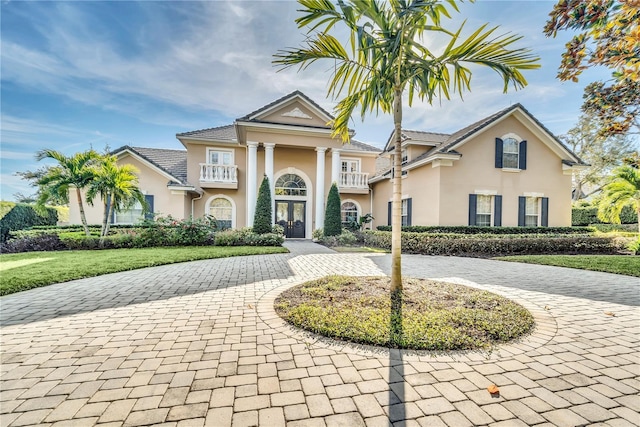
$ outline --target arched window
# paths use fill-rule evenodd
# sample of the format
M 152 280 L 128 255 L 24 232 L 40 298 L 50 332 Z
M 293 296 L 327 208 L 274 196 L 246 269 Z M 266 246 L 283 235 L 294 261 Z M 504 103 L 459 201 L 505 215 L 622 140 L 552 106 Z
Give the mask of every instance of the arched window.
M 519 164 L 519 141 L 512 137 L 508 137 L 503 140 L 503 167 L 508 168 L 517 169 Z
M 295 174 L 284 174 L 276 180 L 275 187 L 275 195 L 296 196 L 307 196 L 307 191 L 305 181 L 299 176 Z
M 213 216 L 216 220 L 219 228 L 227 229 L 229 228 L 233 228 L 233 206 L 232 202 L 228 199 L 223 197 L 214 197 L 209 201 L 208 206 L 209 206 L 207 214 Z
M 355 202 L 348 201 L 344 201 L 341 206 L 341 210 L 342 226 L 349 228 L 350 224 L 357 224 L 359 217 L 358 211 L 359 211 L 358 207 Z

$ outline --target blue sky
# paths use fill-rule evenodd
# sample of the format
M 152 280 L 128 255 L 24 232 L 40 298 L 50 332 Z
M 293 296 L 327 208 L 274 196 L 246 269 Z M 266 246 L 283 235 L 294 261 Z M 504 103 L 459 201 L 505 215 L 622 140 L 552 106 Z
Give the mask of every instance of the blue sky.
M 333 102 L 326 99 L 326 84 L 330 69 L 327 63 L 300 73 L 293 69 L 279 72 L 271 65 L 272 55 L 279 49 L 299 45 L 305 34 L 295 24 L 297 4 L 291 1 L 125 2 L 37 2 L 3 1 L 1 5 L 1 199 L 10 201 L 16 192 L 30 194 L 35 191 L 14 174 L 19 171 L 33 170 L 43 165 L 34 160 L 35 151 L 47 147 L 69 154 L 92 147 L 98 150 L 125 145 L 183 149 L 175 137 L 176 133 L 232 123 L 237 118 L 297 89 L 301 90 L 328 110 L 332 110 Z M 524 36 L 517 46 L 532 48 L 541 58 L 542 69 L 525 73 L 530 85 L 523 90 L 502 94 L 502 83 L 496 73 L 476 68 L 472 82 L 472 92 L 466 94 L 463 102 L 458 99 L 430 105 L 415 103 L 404 115 L 404 128 L 445 132 L 452 132 L 513 103 L 520 102 L 555 134 L 565 133 L 577 121 L 584 86 L 592 80 L 609 78 L 607 69 L 589 69 L 577 84 L 559 82 L 555 77 L 562 50 L 571 34 L 562 34 L 556 39 L 548 39 L 541 33 L 553 1 L 478 1 L 474 4 L 464 3 L 448 27 L 455 28 L 465 19 L 468 31 L 482 24 L 500 25 L 499 33 L 512 32 Z M 392 122 L 389 116 L 369 116 L 363 124 L 358 115 L 353 123 L 358 139 L 381 147 L 390 133 Z M 437 40 L 424 40 L 429 46 L 437 47 Z

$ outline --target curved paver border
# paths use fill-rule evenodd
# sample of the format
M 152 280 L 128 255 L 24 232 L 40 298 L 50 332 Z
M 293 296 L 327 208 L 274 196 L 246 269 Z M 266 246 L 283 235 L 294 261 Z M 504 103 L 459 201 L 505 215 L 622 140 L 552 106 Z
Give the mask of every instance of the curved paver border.
M 553 315 L 548 311 L 512 292 L 505 288 L 498 289 L 463 280 L 453 280 L 433 279 L 439 281 L 464 285 L 492 292 L 510 299 L 520 304 L 532 313 L 535 321 L 534 330 L 528 335 L 510 343 L 499 345 L 490 352 L 482 351 L 467 351 L 443 353 L 424 350 L 408 350 L 390 349 L 376 346 L 352 343 L 327 337 L 290 325 L 277 314 L 274 307 L 275 299 L 283 292 L 306 281 L 307 280 L 281 285 L 265 293 L 258 301 L 256 306 L 258 317 L 272 329 L 308 346 L 359 355 L 367 357 L 384 357 L 401 359 L 409 361 L 454 362 L 471 362 L 486 361 L 495 358 L 501 358 L 510 357 L 530 351 L 545 345 L 554 338 L 557 332 L 557 322 Z

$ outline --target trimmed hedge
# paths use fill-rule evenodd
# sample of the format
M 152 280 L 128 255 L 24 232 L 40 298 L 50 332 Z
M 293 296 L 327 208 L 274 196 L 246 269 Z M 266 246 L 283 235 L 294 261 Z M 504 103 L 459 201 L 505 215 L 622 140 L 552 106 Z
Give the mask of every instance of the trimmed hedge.
M 604 222 L 597 218 L 598 207 L 574 207 L 572 210 L 572 225 L 577 226 L 583 226 L 593 224 L 603 224 Z M 621 210 L 620 219 L 621 224 L 637 224 L 637 215 L 632 206 L 628 205 Z
M 479 234 L 485 234 L 489 235 L 494 234 L 504 235 L 535 234 L 589 234 L 595 230 L 589 227 L 494 227 L 472 226 L 402 226 L 402 232 L 425 233 L 439 233 L 468 234 L 472 235 Z M 391 226 L 384 225 L 376 227 L 378 231 L 391 231 Z
M 58 218 L 57 210 L 45 206 L 43 215 L 39 214 L 32 205 L 18 203 L 7 213 L 0 220 L 0 242 L 6 242 L 11 231 L 20 230 L 34 226 L 41 225 L 56 225 Z
M 497 237 L 484 235 L 468 236 L 463 237 L 452 235 L 435 235 L 424 233 L 418 233 L 402 232 L 402 249 L 403 253 L 434 255 L 467 256 L 492 256 L 536 254 L 614 254 L 623 249 L 624 243 L 618 239 L 610 237 L 598 237 L 583 235 L 518 235 Z M 362 233 L 365 245 L 389 250 L 391 246 L 391 233 L 383 231 L 366 231 Z

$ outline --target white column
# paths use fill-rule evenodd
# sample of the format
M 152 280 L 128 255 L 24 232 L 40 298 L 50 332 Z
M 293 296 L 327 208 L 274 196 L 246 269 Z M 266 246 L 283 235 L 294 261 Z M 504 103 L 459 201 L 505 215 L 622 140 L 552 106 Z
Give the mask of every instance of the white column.
M 247 226 L 249 227 L 253 226 L 253 223 L 257 198 L 257 154 L 258 142 L 247 141 L 248 151 L 247 181 Z
M 316 221 L 315 228 L 319 229 L 324 227 L 325 203 L 324 198 L 325 190 L 324 186 L 325 182 L 325 155 L 327 148 L 323 147 L 316 147 L 317 156 L 316 179 L 316 210 L 315 217 Z
M 336 182 L 335 183 L 339 184 L 339 178 L 341 170 L 340 150 L 338 149 L 332 149 L 332 166 L 331 183 Z
M 274 151 L 275 143 L 263 143 L 265 150 L 265 174 L 269 181 L 270 189 L 272 204 L 272 215 L 271 222 L 274 223 L 275 221 L 275 213 L 273 201 L 274 199 L 274 184 Z

